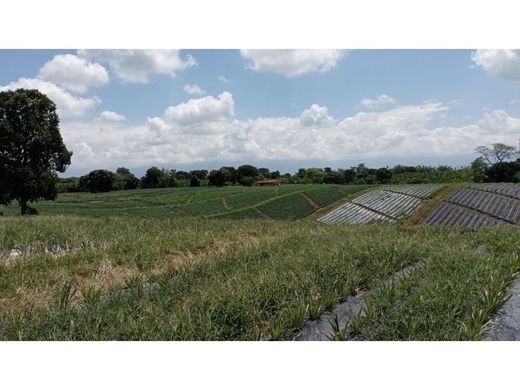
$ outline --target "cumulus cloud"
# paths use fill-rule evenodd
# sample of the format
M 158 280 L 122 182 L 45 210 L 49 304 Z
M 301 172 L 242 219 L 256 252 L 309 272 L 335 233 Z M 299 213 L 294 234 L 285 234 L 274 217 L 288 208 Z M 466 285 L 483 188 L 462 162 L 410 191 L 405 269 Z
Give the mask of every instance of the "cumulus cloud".
M 91 87 L 101 86 L 109 82 L 109 77 L 107 72 L 103 66 L 98 63 L 92 63 L 83 58 L 70 54 L 57 55 L 51 60 L 46 63 L 39 71 L 38 78 L 55 84 L 65 89 L 73 92 L 82 93 L 86 92 Z
M 84 116 L 102 102 L 97 96 L 89 97 L 81 97 L 75 96 L 53 83 L 35 78 L 21 78 L 18 80 L 10 83 L 4 86 L 0 86 L 0 91 L 11 90 L 15 90 L 20 88 L 31 89 L 36 89 L 45 94 L 52 100 L 54 101 L 57 107 L 59 115 L 65 118 L 72 118 Z
M 90 60 L 97 60 L 103 63 L 107 63 L 118 78 L 124 82 L 129 83 L 139 83 L 144 84 L 148 83 L 152 74 L 165 74 L 174 77 L 177 72 L 191 67 L 196 65 L 196 61 L 193 57 L 189 55 L 182 57 L 179 50 L 155 50 L 129 49 L 127 50 L 79 50 L 77 55 Z
M 83 158 L 88 159 L 95 156 L 95 154 L 89 144 L 85 142 L 79 142 L 74 144 L 72 148 L 73 154 L 75 157 L 79 157 Z
M 317 104 L 313 104 L 311 107 L 303 111 L 300 117 L 300 123 L 302 127 L 308 127 L 312 126 L 317 127 L 321 127 L 329 125 L 334 121 L 332 117 L 328 114 L 328 107 L 322 107 Z
M 397 100 L 394 98 L 385 94 L 382 94 L 373 99 L 367 98 L 365 98 L 361 99 L 360 104 L 362 106 L 369 109 L 375 109 L 380 108 L 385 106 L 394 105 L 397 103 Z
M 88 123 L 79 122 L 65 123 L 62 131 L 66 144 L 74 150 L 73 163 L 75 167 L 89 169 L 121 165 L 132 167 L 155 165 L 169 166 L 200 162 L 230 161 L 309 160 L 355 160 L 364 161 L 375 158 L 393 158 L 429 156 L 457 156 L 470 154 L 476 146 L 495 142 L 514 143 L 520 130 L 520 118 L 511 117 L 505 110 L 497 110 L 486 113 L 477 121 L 461 126 L 438 126 L 438 119 L 450 111 L 450 105 L 435 100 L 415 105 L 400 106 L 380 111 L 360 112 L 353 115 L 335 119 L 328 113 L 327 107 L 314 104 L 295 116 L 262 117 L 240 120 L 234 116 L 234 103 L 232 95 L 227 91 L 215 97 L 211 96 L 195 99 L 167 108 L 163 116 L 150 118 L 140 126 L 127 126 L 120 122 Z
M 195 99 L 191 99 L 184 103 L 168 107 L 165 112 L 164 116 L 167 121 L 183 125 L 188 125 L 197 123 L 212 122 L 218 121 L 233 116 L 234 112 L 234 101 L 231 93 L 226 91 L 215 97 L 211 96 Z
M 223 76 L 219 76 L 218 78 L 218 82 L 219 81 L 223 83 L 229 83 L 230 81 L 230 80 Z
M 201 89 L 199 85 L 195 84 L 186 84 L 183 89 L 185 93 L 189 94 L 190 95 L 203 95 L 207 92 L 202 89 Z
M 520 81 L 520 50 L 478 50 L 472 53 L 472 59 L 475 64 L 485 70 L 494 77 L 514 81 Z
M 127 118 L 123 115 L 112 111 L 102 111 L 98 118 L 99 121 L 108 122 L 118 122 L 123 121 Z
M 283 50 L 241 50 L 241 55 L 249 61 L 247 67 L 254 70 L 271 72 L 288 77 L 293 77 L 302 75 L 311 72 L 325 72 L 335 67 L 340 60 L 345 56 L 346 51 L 342 50 L 305 50 L 301 49 Z

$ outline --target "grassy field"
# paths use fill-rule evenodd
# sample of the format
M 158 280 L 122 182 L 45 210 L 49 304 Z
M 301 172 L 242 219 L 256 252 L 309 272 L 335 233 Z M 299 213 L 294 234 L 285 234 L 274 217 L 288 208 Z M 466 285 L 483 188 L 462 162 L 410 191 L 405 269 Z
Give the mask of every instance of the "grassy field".
M 143 189 L 94 194 L 90 193 L 68 193 L 60 194 L 55 202 L 43 201 L 33 204 L 42 215 L 73 215 L 102 217 L 109 216 L 131 216 L 154 217 L 218 216 L 222 217 L 229 213 L 233 219 L 240 216 L 262 216 L 262 212 L 256 212 L 253 208 L 267 209 L 265 218 L 286 219 L 297 219 L 331 202 L 370 187 L 365 185 L 285 185 L 277 187 L 247 187 L 235 186 L 215 188 L 211 187 L 190 188 L 186 187 L 159 189 Z M 0 206 L 0 211 L 6 216 L 13 216 L 19 214 L 19 208 L 15 202 L 8 207 Z M 291 199 L 299 201 L 300 205 L 287 209 Z M 268 214 L 271 209 L 273 215 Z
M 451 340 L 478 339 L 490 317 L 502 302 L 507 284 L 519 267 L 520 236 L 518 228 L 506 228 L 471 230 L 424 226 L 416 227 L 387 226 L 376 224 L 360 226 L 314 224 L 308 221 L 285 221 L 250 219 L 171 218 L 52 216 L 4 217 L 0 226 L 0 252 L 4 259 L 13 247 L 22 251 L 22 256 L 0 267 L 0 338 L 11 340 L 255 340 L 270 337 L 277 339 L 302 326 L 306 318 L 316 318 L 350 294 L 379 285 L 391 274 L 407 265 L 423 262 L 423 267 L 392 287 L 385 287 L 371 299 L 365 314 L 351 323 L 348 333 L 358 338 L 372 340 Z

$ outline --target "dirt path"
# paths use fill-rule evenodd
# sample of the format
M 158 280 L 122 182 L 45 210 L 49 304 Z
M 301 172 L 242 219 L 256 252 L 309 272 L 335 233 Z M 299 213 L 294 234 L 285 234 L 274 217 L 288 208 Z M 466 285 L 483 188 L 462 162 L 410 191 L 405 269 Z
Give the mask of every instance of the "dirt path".
M 485 334 L 483 340 L 490 341 L 520 341 L 520 276 L 517 276 L 510 286 L 509 291 L 510 297 L 506 303 L 501 307 L 496 316 L 492 321 L 489 329 Z
M 300 196 L 301 194 L 315 209 L 319 209 L 320 207 L 313 199 L 304 193 L 302 192 L 300 192 Z
M 272 220 L 273 220 L 273 218 L 267 214 L 263 212 L 259 209 L 255 207 L 253 207 L 253 210 L 259 214 L 261 216 L 267 219 Z

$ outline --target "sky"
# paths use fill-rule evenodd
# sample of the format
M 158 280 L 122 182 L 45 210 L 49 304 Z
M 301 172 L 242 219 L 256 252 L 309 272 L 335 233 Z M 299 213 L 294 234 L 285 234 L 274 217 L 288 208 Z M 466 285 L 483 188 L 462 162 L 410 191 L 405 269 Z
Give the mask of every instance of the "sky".
M 0 91 L 27 88 L 37 88 L 56 103 L 60 117 L 60 130 L 67 148 L 73 151 L 72 164 L 63 176 L 80 175 L 95 169 L 115 169 L 124 165 L 139 175 L 152 165 L 172 169 L 216 168 L 246 163 L 292 173 L 300 167 L 322 167 L 345 168 L 362 163 L 372 167 L 391 166 L 395 164 L 466 165 L 476 158 L 474 147 L 499 142 L 517 146 L 520 135 L 520 50 L 161 50 L 133 50 L 0 50 Z

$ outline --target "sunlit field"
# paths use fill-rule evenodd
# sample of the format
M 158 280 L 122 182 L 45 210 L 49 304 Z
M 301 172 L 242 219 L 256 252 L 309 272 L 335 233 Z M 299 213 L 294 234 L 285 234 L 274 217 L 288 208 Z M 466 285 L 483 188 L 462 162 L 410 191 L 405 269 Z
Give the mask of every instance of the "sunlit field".
M 365 311 L 350 322 L 344 337 L 365 340 L 460 340 L 481 338 L 489 320 L 504 301 L 507 285 L 520 266 L 520 232 L 517 227 L 464 229 L 406 224 L 326 225 L 314 221 L 323 206 L 340 203 L 368 189 L 362 186 L 302 186 L 257 188 L 231 187 L 216 189 L 167 189 L 123 191 L 106 194 L 64 194 L 55 202 L 38 202 L 39 216 L 17 217 L 14 205 L 5 210 L 0 225 L 0 300 L 0 337 L 9 340 L 238 340 L 286 339 L 299 331 L 307 320 L 316 319 L 348 297 L 370 289 L 378 289 L 370 298 Z M 391 285 L 383 284 L 393 272 L 415 264 L 422 265 L 404 279 Z M 8 259 L 14 248 L 21 255 Z

